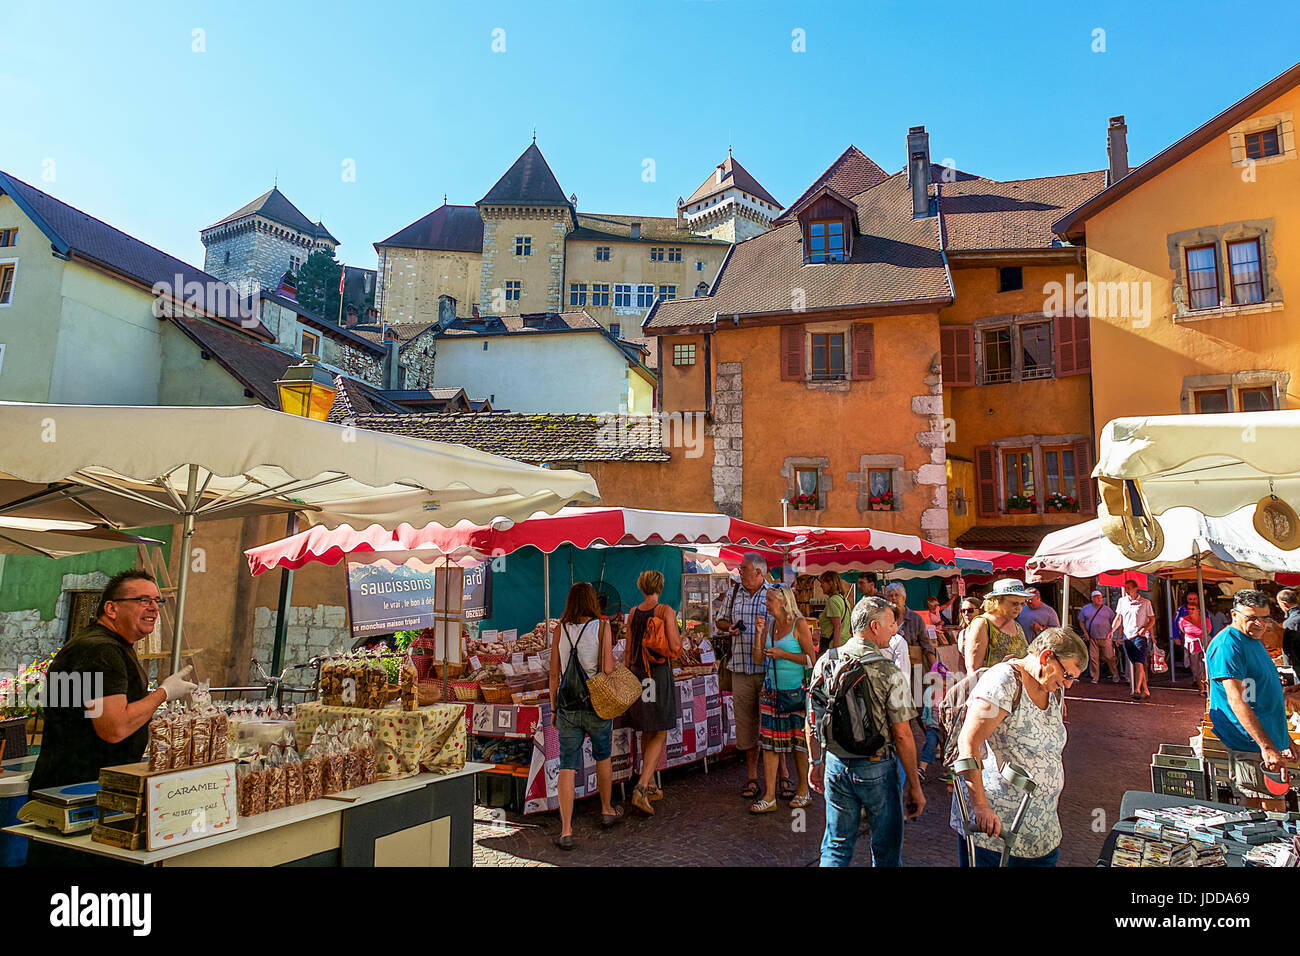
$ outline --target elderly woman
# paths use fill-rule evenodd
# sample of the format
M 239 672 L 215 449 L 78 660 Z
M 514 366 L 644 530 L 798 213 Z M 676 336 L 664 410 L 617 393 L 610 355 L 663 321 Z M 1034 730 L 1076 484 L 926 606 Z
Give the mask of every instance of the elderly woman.
M 956 792 L 949 821 L 959 836 L 959 866 L 998 866 L 1002 845 L 994 841 L 1011 825 L 1023 793 L 1003 778 L 1000 771 L 1010 762 L 1025 770 L 1036 785 L 1014 842 L 1008 866 L 1055 867 L 1062 837 L 1057 807 L 1064 784 L 1062 754 L 1067 738 L 1063 717 L 1064 689 L 1076 681 L 1088 665 L 1089 653 L 1085 642 L 1071 629 L 1057 627 L 1041 631 L 1022 658 L 993 665 L 977 682 L 959 736 L 958 761 L 971 757 L 981 762 L 981 768 L 962 770 L 957 785 L 964 788 L 974 823 L 977 828 L 975 861 L 969 861 Z
M 777 778 L 780 755 L 794 752 L 797 769 L 797 790 L 789 805 L 793 808 L 807 807 L 811 801 L 808 786 L 809 759 L 806 739 L 803 732 L 807 703 L 806 673 L 816 660 L 814 639 L 808 621 L 800 614 L 793 591 L 785 586 L 768 589 L 767 609 L 774 623 L 771 633 L 755 643 L 755 659 L 766 659 L 767 665 L 763 689 L 760 695 L 760 718 L 759 741 L 764 763 L 765 789 L 763 797 L 749 808 L 756 814 L 776 811 Z
M 817 650 L 818 656 L 832 647 L 838 647 L 850 638 L 850 605 L 848 593 L 849 589 L 835 571 L 827 571 L 819 575 L 819 583 L 823 592 L 828 598 L 825 607 L 819 618 L 820 639 Z
M 984 600 L 982 613 L 969 623 L 963 636 L 965 666 L 968 673 L 992 666 L 1009 656 L 1018 657 L 1027 653 L 1028 643 L 1016 619 L 1031 594 L 1020 581 L 1008 578 L 997 581 Z

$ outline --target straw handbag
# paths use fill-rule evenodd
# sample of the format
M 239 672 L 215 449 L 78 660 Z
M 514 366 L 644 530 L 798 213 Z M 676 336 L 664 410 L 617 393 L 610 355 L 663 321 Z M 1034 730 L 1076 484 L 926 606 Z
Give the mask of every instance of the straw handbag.
M 643 689 L 641 683 L 631 671 L 622 664 L 616 662 L 611 674 L 598 673 L 587 682 L 592 707 L 600 719 L 610 719 L 620 716 L 641 696 Z

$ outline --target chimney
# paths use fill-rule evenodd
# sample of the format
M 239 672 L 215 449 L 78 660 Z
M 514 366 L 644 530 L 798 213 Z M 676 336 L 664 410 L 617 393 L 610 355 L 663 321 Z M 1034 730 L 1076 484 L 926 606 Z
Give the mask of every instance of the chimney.
M 445 330 L 456 321 L 456 309 L 457 301 L 453 297 L 444 294 L 439 296 L 438 305 L 438 324 L 439 328 Z
M 929 189 L 931 177 L 931 168 L 928 136 L 924 126 L 910 127 L 907 138 L 908 173 L 913 202 L 913 218 L 929 217 L 930 212 Z
M 384 342 L 386 348 L 385 365 L 385 389 L 393 390 L 402 388 L 399 361 L 399 342 L 395 339 L 390 339 Z
M 641 238 L 641 222 L 634 222 L 630 224 L 631 239 L 636 240 Z
M 358 324 L 359 319 L 357 307 L 353 304 L 348 304 L 345 309 L 345 327 L 350 328 Z
M 724 168 L 725 164 L 719 164 L 716 169 L 715 174 L 715 184 L 718 185 L 722 184 L 725 174 Z
M 677 223 L 676 224 L 677 229 L 680 230 L 684 228 L 683 214 L 684 214 L 685 203 L 683 198 L 679 196 L 677 201 L 676 214 Z
M 1108 185 L 1113 184 L 1127 175 L 1129 171 L 1127 155 L 1127 128 L 1124 115 L 1110 117 L 1107 133 L 1107 146 L 1109 170 L 1108 177 Z

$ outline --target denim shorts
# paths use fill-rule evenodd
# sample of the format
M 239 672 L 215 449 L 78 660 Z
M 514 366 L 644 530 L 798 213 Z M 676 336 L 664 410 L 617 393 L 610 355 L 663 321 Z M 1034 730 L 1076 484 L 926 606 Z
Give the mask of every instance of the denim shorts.
M 592 710 L 562 710 L 558 712 L 557 723 L 560 751 L 560 770 L 583 771 L 583 750 L 584 738 L 591 737 L 592 759 L 599 762 L 610 758 L 612 741 L 612 720 L 599 718 Z
M 1131 663 L 1146 665 L 1150 654 L 1150 640 L 1144 635 L 1125 639 L 1124 644 L 1127 657 Z

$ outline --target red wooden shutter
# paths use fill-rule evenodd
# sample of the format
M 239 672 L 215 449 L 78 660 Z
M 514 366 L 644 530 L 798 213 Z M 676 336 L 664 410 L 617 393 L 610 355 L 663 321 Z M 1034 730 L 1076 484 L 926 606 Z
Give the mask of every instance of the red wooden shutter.
M 1096 497 L 1091 473 L 1093 466 L 1091 441 L 1085 439 L 1074 442 L 1074 461 L 1078 505 L 1080 514 L 1096 514 Z
M 804 351 L 805 345 L 805 327 L 801 325 L 781 326 L 780 364 L 782 380 L 803 380 L 805 376 Z
M 953 387 L 974 385 L 973 336 L 973 327 L 968 325 L 961 326 L 940 326 L 943 385 Z
M 998 514 L 996 470 L 996 451 L 992 445 L 984 445 L 975 447 L 975 465 L 977 492 L 977 513 L 983 517 L 992 517 Z
M 854 323 L 852 327 L 852 380 L 870 380 L 875 378 L 874 357 L 874 325 L 870 323 Z
M 1078 316 L 1057 316 L 1054 322 L 1056 343 L 1057 377 L 1088 373 L 1090 369 L 1090 339 L 1089 320 L 1086 315 Z

